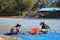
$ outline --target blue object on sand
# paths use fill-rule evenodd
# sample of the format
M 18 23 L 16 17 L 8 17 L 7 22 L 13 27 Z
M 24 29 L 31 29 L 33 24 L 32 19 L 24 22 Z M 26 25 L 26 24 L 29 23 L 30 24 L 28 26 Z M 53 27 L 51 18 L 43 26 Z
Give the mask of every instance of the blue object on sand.
M 47 34 L 35 34 L 37 35 L 33 34 L 35 35 L 31 34 L 25 34 L 27 35 L 21 34 L 4 34 L 6 35 L 18 38 L 21 38 L 23 40 L 60 40 L 60 34 L 55 32 L 51 32 Z

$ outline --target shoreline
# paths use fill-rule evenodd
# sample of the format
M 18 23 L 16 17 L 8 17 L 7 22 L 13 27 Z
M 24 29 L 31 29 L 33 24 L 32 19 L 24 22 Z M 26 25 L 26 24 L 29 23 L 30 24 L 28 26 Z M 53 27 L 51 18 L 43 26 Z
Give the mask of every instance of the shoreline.
M 51 17 L 53 18 L 49 17 L 31 17 L 19 16 L 0 16 L 0 18 L 28 18 L 32 19 L 30 18 L 39 19 L 43 19 L 41 18 L 48 19 L 60 19 L 60 18 L 54 17 L 56 18 Z

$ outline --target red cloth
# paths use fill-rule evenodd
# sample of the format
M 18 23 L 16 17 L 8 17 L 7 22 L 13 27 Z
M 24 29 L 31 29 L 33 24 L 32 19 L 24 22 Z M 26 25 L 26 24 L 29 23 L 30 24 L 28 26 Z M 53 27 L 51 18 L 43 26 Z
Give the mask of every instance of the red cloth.
M 39 28 L 32 28 L 32 34 L 39 34 L 39 30 L 40 32 Z
M 13 27 L 10 31 L 11 34 L 18 34 L 19 31 L 17 27 L 16 30 L 17 31 L 12 31 L 14 30 Z

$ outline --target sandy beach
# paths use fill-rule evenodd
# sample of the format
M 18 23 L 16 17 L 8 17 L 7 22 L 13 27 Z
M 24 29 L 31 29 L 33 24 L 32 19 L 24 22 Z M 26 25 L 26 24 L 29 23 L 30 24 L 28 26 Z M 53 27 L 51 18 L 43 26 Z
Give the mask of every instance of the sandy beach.
M 0 33 L 0 40 L 22 40 L 20 39 L 8 36 L 2 35 Z
M 9 33 L 11 29 L 12 28 L 17 24 L 0 24 L 0 32 L 4 32 Z M 4 17 L 0 17 L 0 20 L 6 21 L 13 20 L 17 20 L 17 18 L 10 18 L 12 17 L 8 18 Z M 29 28 L 25 29 L 27 28 L 22 28 L 21 32 L 22 31 L 26 30 L 30 31 L 32 29 L 30 28 Z M 23 19 L 25 18 L 18 18 L 22 20 Z M 19 20 L 18 23 L 20 23 Z
M 9 24 L 4 24 L 6 25 L 2 24 L 0 26 L 0 32 L 8 32 L 9 33 L 11 28 L 15 25 Z
M 1 22 L 0 27 L 0 32 L 8 32 L 9 33 L 11 28 L 15 26 L 15 24 L 2 24 Z M 18 19 L 17 18 L 7 17 L 0 17 L 0 22 L 1 20 L 4 21 L 14 20 Z M 21 18 L 19 18 L 19 19 L 23 19 Z M 19 23 L 19 22 L 18 21 L 18 23 Z
M 17 38 L 16 38 L 8 36 L 2 35 L 6 32 L 7 33 L 11 32 L 10 31 L 10 29 L 15 25 L 11 24 L 0 24 L 0 33 L 4 32 L 3 33 L 3 34 L 0 34 L 0 40 L 22 40 Z M 6 18 L 0 17 L 0 20 L 7 20 L 7 21 L 11 19 L 12 20 L 14 19 L 10 18 Z
M 11 28 L 15 26 L 15 25 L 10 24 L 6 24 L 4 25 L 0 25 L 0 32 L 10 33 Z M 21 28 L 21 30 L 22 32 L 26 30 L 26 31 L 30 31 L 32 29 L 30 28 Z

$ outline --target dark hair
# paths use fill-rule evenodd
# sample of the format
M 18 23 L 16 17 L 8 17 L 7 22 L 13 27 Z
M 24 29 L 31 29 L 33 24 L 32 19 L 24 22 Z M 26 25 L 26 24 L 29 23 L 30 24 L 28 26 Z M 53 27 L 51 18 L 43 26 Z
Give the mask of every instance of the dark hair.
M 41 22 L 42 28 L 46 29 L 45 28 L 45 23 L 43 22 Z
M 20 27 L 22 25 L 18 24 L 14 27 Z
M 42 24 L 46 24 L 43 22 L 41 22 L 40 25 Z

